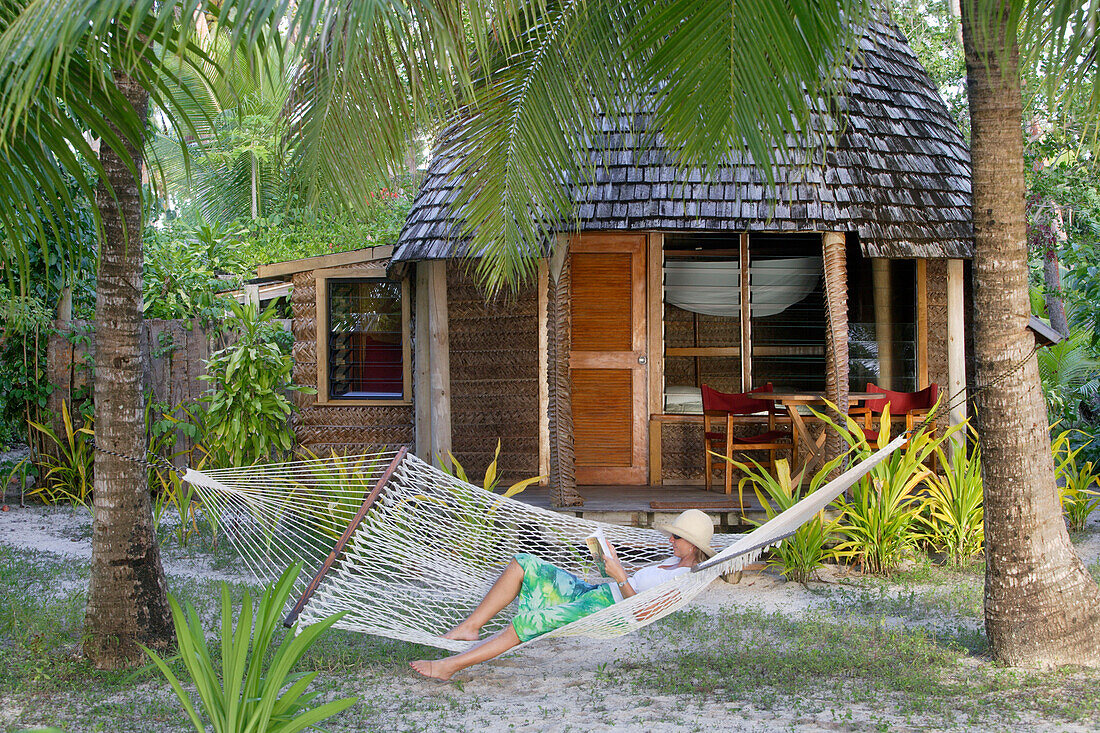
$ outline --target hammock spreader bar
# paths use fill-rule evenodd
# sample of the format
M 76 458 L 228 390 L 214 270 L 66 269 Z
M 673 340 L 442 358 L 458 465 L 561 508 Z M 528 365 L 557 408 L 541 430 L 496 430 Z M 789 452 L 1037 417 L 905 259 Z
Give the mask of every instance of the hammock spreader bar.
M 343 552 L 346 545 L 380 494 L 383 488 L 407 453 L 409 448 L 403 446 L 380 477 L 372 491 L 366 498 L 354 517 L 337 541 L 334 547 L 320 568 L 308 584 L 305 591 L 289 612 L 283 622 L 284 626 L 288 628 L 292 627 L 305 606 L 313 595 L 323 578 Z

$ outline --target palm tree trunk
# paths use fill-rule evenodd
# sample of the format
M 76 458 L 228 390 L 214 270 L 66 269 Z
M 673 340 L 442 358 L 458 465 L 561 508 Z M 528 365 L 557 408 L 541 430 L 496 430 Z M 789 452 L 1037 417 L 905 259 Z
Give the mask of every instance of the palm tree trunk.
M 843 234 L 826 233 L 823 238 L 823 264 L 826 307 L 826 398 L 836 406 L 841 415 L 846 415 L 849 407 L 849 371 L 847 278 L 846 267 L 846 241 Z M 824 457 L 828 461 L 843 453 L 845 445 L 840 434 L 833 430 L 827 430 Z M 843 425 L 843 416 L 836 417 Z M 835 473 L 840 471 L 839 465 Z
M 84 653 L 98 669 L 115 669 L 144 663 L 144 655 L 138 644 L 163 650 L 172 640 L 173 632 L 159 550 L 153 528 L 146 469 L 137 464 L 97 450 L 95 461 L 92 565 L 86 610 Z M 124 152 L 102 145 L 101 162 L 116 197 L 111 196 L 101 181 L 97 197 L 103 221 L 96 303 L 97 340 L 95 386 L 97 445 L 129 456 L 146 456 L 139 335 L 142 318 L 142 207 L 140 179 L 135 181 L 125 161 L 140 170 L 141 151 L 128 140 Z M 142 119 L 147 114 L 148 94 L 127 76 L 118 72 L 116 82 Z
M 550 439 L 549 460 L 549 480 L 552 507 L 582 506 L 585 500 L 576 490 L 574 440 L 571 404 L 571 383 L 569 371 L 569 357 L 571 325 L 570 320 L 570 266 L 567 254 L 557 274 L 552 264 L 548 287 L 548 349 L 548 416 Z
M 1100 599 L 1097 586 L 1074 552 L 1062 516 L 1053 471 L 1046 411 L 1039 385 L 1033 338 L 1026 329 L 1030 311 L 1028 298 L 1021 98 L 1015 32 L 1007 20 L 1008 3 L 1001 0 L 971 0 L 963 3 L 963 24 L 972 130 L 973 208 L 975 234 L 974 293 L 975 408 L 982 451 L 987 552 L 985 603 L 986 628 L 994 658 L 1010 665 L 1046 667 L 1063 664 L 1095 664 L 1100 662 Z

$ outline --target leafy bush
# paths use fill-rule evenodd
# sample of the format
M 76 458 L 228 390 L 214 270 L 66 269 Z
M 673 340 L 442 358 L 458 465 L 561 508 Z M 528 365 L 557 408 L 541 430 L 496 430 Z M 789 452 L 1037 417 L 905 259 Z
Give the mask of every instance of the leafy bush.
M 54 452 L 44 452 L 39 455 L 41 482 L 29 493 L 48 504 L 64 501 L 87 506 L 92 502 L 94 453 L 91 442 L 94 436 L 89 419 L 79 426 L 72 420 L 67 402 L 63 401 L 61 419 L 63 435 L 59 436 L 47 425 L 31 421 L 31 425 L 52 442 Z
M 1059 487 L 1061 505 L 1071 531 L 1084 531 L 1089 517 L 1100 505 L 1100 493 L 1088 487 L 1095 485 L 1100 487 L 1100 477 L 1093 469 L 1093 463 L 1087 460 L 1079 467 L 1077 457 L 1088 443 L 1077 447 L 1073 446 L 1070 440 L 1072 433 L 1081 431 L 1065 430 L 1052 442 L 1052 453 L 1054 458 L 1056 479 Z
M 403 192 L 381 189 L 364 209 L 356 213 L 331 211 L 323 207 L 308 207 L 293 205 L 275 214 L 241 223 L 248 229 L 240 252 L 245 269 L 253 269 L 259 265 L 355 249 L 367 246 L 395 245 L 411 205 L 411 197 Z
M 942 446 L 937 446 L 934 451 L 943 474 L 930 474 L 926 480 L 926 493 L 922 509 L 921 520 L 925 527 L 925 536 L 934 549 L 945 554 L 949 563 L 957 567 L 965 565 L 982 550 L 984 542 L 984 516 L 980 450 L 974 439 L 965 446 L 957 447 L 948 458 Z
M 219 325 L 231 300 L 218 294 L 222 291 L 230 290 L 237 286 L 244 269 L 241 253 L 243 229 L 208 224 L 201 220 L 192 226 L 177 220 L 164 229 L 149 229 L 144 243 L 145 251 L 143 309 L 146 318 L 176 319 L 199 318 L 205 327 Z M 226 273 L 234 276 L 229 280 L 222 278 Z
M 739 481 L 739 493 L 746 484 L 751 484 L 769 520 L 792 507 L 800 500 L 816 491 L 825 483 L 843 458 L 839 457 L 824 464 L 815 474 L 806 490 L 802 488 L 805 470 L 792 478 L 787 459 L 776 460 L 774 477 L 751 457 L 752 467 L 727 457 L 714 454 L 727 460 L 746 475 Z M 810 520 L 799 527 L 792 536 L 785 539 L 773 548 L 767 564 L 778 568 L 785 578 L 805 583 L 826 561 L 838 558 L 837 550 L 828 547 L 838 531 L 839 519 L 826 522 L 820 512 Z
M 312 388 L 295 386 L 291 383 L 292 359 L 281 351 L 272 338 L 274 312 L 271 307 L 260 313 L 256 305 L 231 303 L 235 327 L 241 332 L 237 344 L 213 354 L 207 362 L 207 374 L 199 377 L 212 383 L 213 391 L 206 397 L 205 434 L 205 449 L 212 464 L 217 467 L 249 465 L 292 450 L 294 437 L 289 420 L 292 409 L 287 393 L 291 391 L 313 392 Z
M 836 546 L 840 556 L 856 559 L 868 573 L 885 574 L 897 567 L 907 556 L 917 539 L 915 528 L 923 504 L 917 490 L 931 473 L 925 464 L 937 447 L 962 427 L 956 425 L 937 437 L 927 430 L 917 431 L 905 445 L 874 466 L 864 477 L 851 487 L 849 497 L 840 496 L 834 505 L 843 513 L 839 531 L 846 539 Z M 863 432 L 851 418 L 845 416 L 846 425 L 842 426 L 820 414 L 822 420 L 839 432 L 850 447 L 850 459 L 857 462 L 870 456 L 876 449 L 869 445 Z M 888 408 L 881 413 L 879 447 L 884 446 L 889 439 L 890 414 Z
M 168 681 L 196 730 L 205 733 L 208 724 L 217 733 L 290 733 L 307 728 L 335 715 L 357 702 L 357 698 L 344 698 L 311 708 L 319 692 L 305 693 L 317 672 L 293 673 L 294 667 L 313 643 L 344 614 L 337 614 L 298 631 L 297 626 L 286 634 L 270 656 L 269 649 L 300 568 L 295 566 L 285 571 L 276 583 L 266 589 L 254 612 L 250 594 L 245 594 L 235 629 L 233 622 L 233 609 L 227 584 L 221 583 L 220 676 L 208 649 L 203 624 L 190 604 L 183 610 L 173 595 L 169 597 L 180 657 L 195 686 L 203 715 L 199 714 L 178 678 L 164 659 L 149 649 L 144 650 Z

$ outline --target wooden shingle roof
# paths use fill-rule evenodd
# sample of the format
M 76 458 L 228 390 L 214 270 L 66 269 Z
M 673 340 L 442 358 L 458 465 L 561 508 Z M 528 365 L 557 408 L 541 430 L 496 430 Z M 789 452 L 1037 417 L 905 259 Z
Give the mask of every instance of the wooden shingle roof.
M 697 170 L 681 174 L 661 145 L 637 146 L 629 123 L 603 118 L 604 141 L 591 147 L 594 180 L 572 184 L 576 226 L 583 230 L 733 231 L 855 231 L 867 257 L 932 257 L 969 258 L 973 251 L 972 237 L 969 151 L 933 83 L 898 30 L 887 21 L 873 21 L 861 42 L 861 54 L 839 103 L 838 118 L 842 131 L 835 144 L 815 166 L 776 166 L 774 195 L 770 195 L 763 175 L 747 156 L 733 155 L 730 164 L 703 176 Z M 457 166 L 456 152 L 448 150 L 444 140 L 432 162 L 408 216 L 393 258 L 394 262 L 466 256 L 449 205 L 459 184 L 448 175 Z

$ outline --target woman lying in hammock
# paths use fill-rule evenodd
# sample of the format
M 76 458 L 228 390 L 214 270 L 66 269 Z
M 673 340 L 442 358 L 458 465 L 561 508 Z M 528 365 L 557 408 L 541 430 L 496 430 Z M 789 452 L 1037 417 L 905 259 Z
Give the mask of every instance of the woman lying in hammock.
M 611 546 L 605 563 L 607 573 L 616 583 L 593 585 L 568 572 L 528 554 L 517 554 L 474 611 L 463 621 L 443 636 L 448 639 L 476 641 L 486 623 L 518 597 L 519 611 L 508 626 L 464 652 L 439 660 L 417 660 L 410 663 L 414 670 L 425 676 L 445 680 L 464 668 L 496 657 L 515 646 L 609 606 L 624 598 L 633 596 L 687 572 L 702 560 L 716 553 L 710 546 L 714 525 L 703 511 L 692 509 L 681 513 L 671 525 L 658 525 L 657 529 L 670 537 L 672 556 L 661 562 L 642 568 L 629 577 Z

